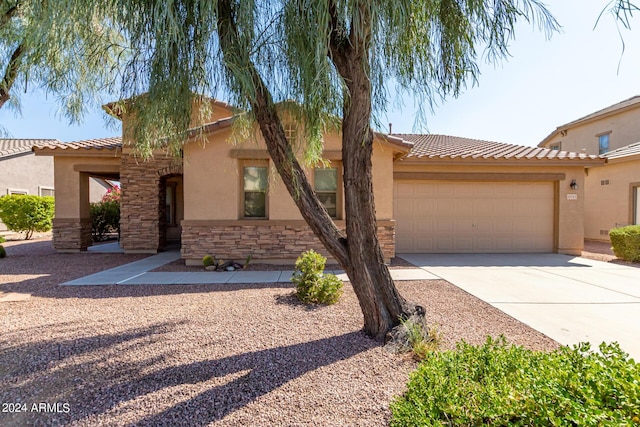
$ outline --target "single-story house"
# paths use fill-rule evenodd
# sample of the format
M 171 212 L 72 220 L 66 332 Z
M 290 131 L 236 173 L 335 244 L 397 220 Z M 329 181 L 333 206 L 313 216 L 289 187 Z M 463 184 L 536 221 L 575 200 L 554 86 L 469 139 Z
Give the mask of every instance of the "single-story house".
M 45 145 L 60 144 L 60 140 L 54 139 L 0 139 L 0 188 L 0 196 L 18 194 L 46 196 L 55 196 L 54 181 L 54 162 L 52 158 L 36 156 L 31 149 L 35 145 Z M 92 180 L 90 187 L 90 201 L 98 201 L 110 186 L 107 182 L 100 180 Z M 6 231 L 6 227 L 0 220 L 0 232 Z
M 634 96 L 558 127 L 539 143 L 539 147 L 555 150 L 559 149 L 576 151 L 588 154 L 599 154 L 606 160 L 604 164 L 588 166 L 586 170 L 585 187 L 585 239 L 609 241 L 609 232 L 612 228 L 640 223 L 640 132 L 640 96 Z
M 258 260 L 279 262 L 295 259 L 302 251 L 312 248 L 325 252 L 304 221 L 276 172 L 259 133 L 253 138 L 231 144 L 233 114 L 231 106 L 212 100 L 213 112 L 209 122 L 201 128 L 206 142 L 196 139 L 184 143 L 182 158 L 173 158 L 161 153 L 146 161 L 136 157 L 126 137 L 68 143 L 46 143 L 34 147 L 35 154 L 55 157 L 56 215 L 54 222 L 54 247 L 60 251 L 84 251 L 90 244 L 87 178 L 96 174 L 118 178 L 121 183 L 121 245 L 125 252 L 157 252 L 172 240 L 180 240 L 183 258 L 190 264 L 199 263 L 204 255 L 211 254 L 227 259 L 243 259 L 249 255 Z M 405 252 L 556 252 L 579 255 L 583 245 L 584 168 L 605 162 L 596 156 L 439 135 L 387 135 L 375 133 L 373 155 L 373 180 L 378 236 L 386 258 Z M 339 132 L 324 135 L 324 157 L 329 163 L 326 167 L 306 170 L 322 202 L 339 227 L 344 227 L 341 138 Z M 287 133 L 296 131 L 292 123 L 285 123 Z M 128 117 L 123 116 L 123 129 L 129 128 Z

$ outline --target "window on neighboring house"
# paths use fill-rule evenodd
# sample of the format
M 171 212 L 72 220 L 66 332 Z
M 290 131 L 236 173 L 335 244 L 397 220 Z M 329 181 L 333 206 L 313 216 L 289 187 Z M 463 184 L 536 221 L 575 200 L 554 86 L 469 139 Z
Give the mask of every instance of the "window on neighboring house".
M 338 214 L 338 176 L 336 168 L 326 168 L 322 169 L 315 169 L 314 174 L 314 187 L 320 201 L 332 218 L 337 218 Z
M 610 133 L 606 133 L 598 136 L 599 146 L 599 154 L 601 154 L 605 153 L 609 151 L 609 146 L 610 140 L 609 135 L 610 137 Z
M 549 146 L 550 150 L 554 150 L 559 151 L 561 147 L 561 143 L 555 143 Z
M 7 194 L 10 195 L 28 195 L 28 190 L 16 189 L 7 189 Z
M 53 188 L 40 186 L 39 189 L 39 195 L 42 196 L 55 196 L 55 192 Z
M 243 216 L 246 218 L 267 218 L 267 198 L 268 168 L 265 166 L 245 166 L 243 169 Z

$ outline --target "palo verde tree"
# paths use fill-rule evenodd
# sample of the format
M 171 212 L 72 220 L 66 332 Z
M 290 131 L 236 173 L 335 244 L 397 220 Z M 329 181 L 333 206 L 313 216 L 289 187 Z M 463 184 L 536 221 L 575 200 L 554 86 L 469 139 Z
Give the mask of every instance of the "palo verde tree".
M 44 0 L 0 0 L 0 108 L 6 105 L 12 105 L 19 110 L 19 100 L 16 94 L 35 86 L 41 88 L 47 93 L 58 97 L 62 112 L 72 121 L 80 119 L 87 106 L 96 103 L 100 92 L 109 89 L 109 83 L 115 83 L 116 64 L 127 52 L 122 35 L 111 28 L 103 13 L 98 16 L 89 14 L 84 10 L 63 2 Z
M 124 96 L 148 93 L 126 104 L 136 118 L 135 143 L 142 152 L 150 152 L 161 135 L 164 143 L 180 144 L 185 139 L 194 93 L 228 96 L 260 130 L 273 163 L 308 225 L 349 276 L 364 315 L 365 332 L 380 339 L 404 317 L 425 312 L 400 296 L 387 270 L 376 234 L 375 205 L 372 188 L 372 126 L 376 114 L 385 111 L 391 86 L 399 93 L 411 93 L 429 105 L 447 95 L 457 95 L 468 81 L 476 81 L 479 60 L 497 61 L 507 56 L 508 45 L 518 21 L 531 21 L 549 34 L 558 24 L 538 0 L 272 0 L 179 0 L 150 2 L 143 0 L 105 0 L 92 3 L 95 8 L 106 7 L 117 25 L 128 36 L 135 51 L 126 69 Z M 296 101 L 308 151 L 317 155 L 328 116 L 341 117 L 342 151 L 346 234 L 340 231 L 322 206 L 295 155 L 295 149 L 285 136 L 278 104 L 286 100 Z

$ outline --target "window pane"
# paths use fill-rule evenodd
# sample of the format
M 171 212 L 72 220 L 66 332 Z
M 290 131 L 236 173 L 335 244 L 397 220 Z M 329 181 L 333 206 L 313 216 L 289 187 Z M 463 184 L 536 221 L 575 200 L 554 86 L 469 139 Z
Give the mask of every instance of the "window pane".
M 315 191 L 337 191 L 337 168 L 329 168 L 325 169 L 315 169 Z
M 244 217 L 259 217 L 263 218 L 266 217 L 266 194 L 263 192 L 245 192 L 244 213 Z
M 244 167 L 244 191 L 260 191 L 264 192 L 267 188 L 267 167 Z
M 599 138 L 599 154 L 602 154 L 608 151 L 609 151 L 609 134 L 604 134 L 606 135 L 601 135 Z
M 319 193 L 318 196 L 320 201 L 328 212 L 329 216 L 333 217 L 337 217 L 337 208 L 336 193 Z

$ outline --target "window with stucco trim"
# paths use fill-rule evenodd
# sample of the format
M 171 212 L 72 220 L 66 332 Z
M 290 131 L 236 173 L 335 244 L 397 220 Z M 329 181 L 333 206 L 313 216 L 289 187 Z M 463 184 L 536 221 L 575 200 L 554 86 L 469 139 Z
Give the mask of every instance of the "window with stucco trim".
M 267 205 L 268 175 L 268 168 L 266 164 L 246 164 L 243 166 L 242 183 L 243 189 L 242 196 L 242 218 L 267 218 Z
M 560 142 L 549 145 L 549 149 L 552 150 L 559 151 L 561 148 L 561 144 Z
M 7 195 L 28 195 L 29 193 L 29 191 L 28 190 L 20 189 L 13 189 L 9 188 L 8 190 L 7 188 Z
M 608 132 L 603 134 L 597 135 L 598 141 L 599 154 L 603 154 L 609 151 L 610 151 L 610 132 Z
M 42 196 L 55 196 L 55 192 L 54 188 L 50 187 L 43 186 L 39 186 L 39 195 Z
M 320 201 L 332 218 L 337 218 L 340 211 L 339 207 L 338 178 L 337 168 L 321 168 L 314 170 L 314 189 Z

